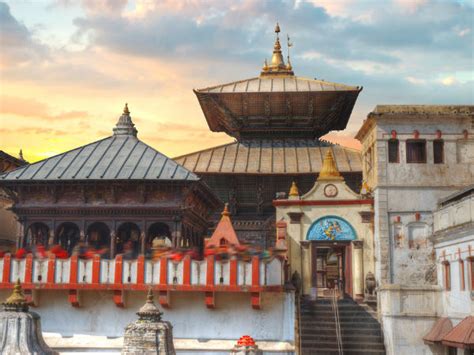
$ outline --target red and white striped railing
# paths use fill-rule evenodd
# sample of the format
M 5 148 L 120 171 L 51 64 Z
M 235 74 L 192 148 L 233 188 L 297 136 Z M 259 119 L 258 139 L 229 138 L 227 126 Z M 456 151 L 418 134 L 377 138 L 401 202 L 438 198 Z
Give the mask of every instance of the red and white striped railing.
M 178 262 L 165 257 L 155 261 L 146 259 L 142 256 L 132 260 L 124 260 L 121 255 L 111 260 L 100 259 L 99 255 L 91 259 L 79 259 L 76 255 L 66 259 L 56 259 L 54 255 L 43 259 L 34 258 L 31 254 L 22 259 L 16 259 L 7 253 L 0 261 L 0 288 L 11 288 L 19 278 L 28 294 L 31 290 L 52 289 L 69 290 L 69 301 L 75 306 L 79 306 L 78 291 L 83 290 L 114 290 L 114 301 L 119 306 L 124 307 L 123 291 L 146 290 L 151 287 L 160 292 L 159 302 L 164 306 L 169 306 L 170 291 L 204 291 L 206 305 L 211 308 L 215 306 L 215 292 L 251 292 L 251 300 L 253 308 L 260 308 L 260 292 L 278 292 L 283 291 L 284 280 L 283 263 L 279 258 L 264 260 L 255 255 L 250 262 L 233 259 L 226 261 L 216 260 L 215 256 L 209 256 L 201 261 L 192 260 L 188 255 Z

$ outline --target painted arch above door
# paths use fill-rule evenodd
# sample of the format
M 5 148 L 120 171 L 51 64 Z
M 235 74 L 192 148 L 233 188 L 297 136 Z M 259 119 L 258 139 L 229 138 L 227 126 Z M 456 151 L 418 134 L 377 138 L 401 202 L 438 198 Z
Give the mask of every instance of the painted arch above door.
M 357 236 L 354 229 L 347 221 L 340 217 L 336 216 L 325 216 L 320 218 L 313 223 L 309 229 L 306 238 L 307 240 L 316 241 L 351 241 L 357 239 Z

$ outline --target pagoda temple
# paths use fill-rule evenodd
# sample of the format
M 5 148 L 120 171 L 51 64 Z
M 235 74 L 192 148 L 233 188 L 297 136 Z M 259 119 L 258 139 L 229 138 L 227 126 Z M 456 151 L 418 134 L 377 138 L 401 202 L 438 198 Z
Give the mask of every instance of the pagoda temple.
M 216 193 L 222 201 L 228 201 L 236 230 L 241 240 L 256 242 L 269 247 L 274 241 L 274 220 L 275 214 L 272 202 L 278 192 L 287 191 L 293 181 L 306 193 L 313 185 L 316 177 L 319 173 L 327 150 L 332 150 L 338 170 L 342 173 L 347 184 L 355 191 L 359 191 L 362 178 L 362 166 L 360 153 L 355 150 L 339 146 L 320 139 L 320 137 L 333 130 L 343 130 L 346 126 L 357 98 L 363 88 L 296 76 L 293 71 L 289 56 L 284 60 L 279 36 L 280 28 L 278 23 L 275 29 L 276 36 L 271 61 L 266 61 L 258 77 L 200 89 L 194 91 L 199 101 L 210 130 L 214 132 L 224 132 L 236 138 L 235 142 L 178 157 L 174 160 L 201 177 Z M 220 216 L 215 215 L 215 223 Z
M 59 243 L 70 255 L 78 244 L 83 243 L 93 248 L 106 250 L 108 256 L 113 257 L 117 254 L 127 252 L 135 256 L 149 250 L 155 238 L 166 240 L 168 244 L 177 247 L 202 247 L 208 228 L 208 216 L 221 204 L 213 192 L 193 173 L 149 146 L 137 138 L 137 130 L 134 125 L 127 104 L 123 111 L 113 131 L 113 135 L 35 163 L 23 166 L 0 176 L 0 184 L 15 202 L 12 209 L 21 225 L 17 242 L 18 249 L 32 246 L 48 247 Z

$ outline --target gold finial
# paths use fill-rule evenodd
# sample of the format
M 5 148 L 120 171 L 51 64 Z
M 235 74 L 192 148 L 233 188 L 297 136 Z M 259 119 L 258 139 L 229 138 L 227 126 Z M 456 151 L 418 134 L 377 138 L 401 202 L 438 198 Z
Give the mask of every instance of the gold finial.
M 337 168 L 331 148 L 329 148 L 324 159 L 322 168 L 318 178 L 318 180 L 343 180 L 343 179 L 340 173 Z
M 20 160 L 25 161 L 24 156 L 23 158 L 23 153 L 22 149 L 20 149 L 19 154 L 19 158 Z
M 275 28 L 275 30 L 274 30 L 277 35 L 277 38 L 279 33 L 280 33 L 280 29 L 279 24 L 277 21 Z
M 24 296 L 20 281 L 20 279 L 18 279 L 15 285 L 12 293 L 5 303 L 7 305 L 11 305 L 24 306 L 27 304 L 27 300 Z
M 225 203 L 224 209 L 222 213 L 220 214 L 223 216 L 230 216 L 230 213 L 228 209 L 228 203 Z
M 125 103 L 125 108 L 124 106 L 123 114 L 128 115 L 130 114 L 130 112 L 128 108 L 128 103 Z
M 361 190 L 360 193 L 362 195 L 367 195 L 371 193 L 371 190 L 369 186 L 365 180 L 364 180 L 362 184 Z
M 276 37 L 273 49 L 272 57 L 269 64 L 265 63 L 264 67 L 263 67 L 261 72 L 261 76 L 278 75 L 289 75 L 293 76 L 294 74 L 291 68 L 291 65 L 288 66 L 286 65 L 282 54 L 280 41 L 279 39 L 280 27 L 277 21 L 275 29 Z
M 299 191 L 295 181 L 293 181 L 289 192 L 289 196 L 294 196 L 292 197 L 297 196 L 295 197 L 299 196 Z
M 265 59 L 263 69 L 263 71 L 267 71 L 268 70 L 268 66 L 267 59 Z

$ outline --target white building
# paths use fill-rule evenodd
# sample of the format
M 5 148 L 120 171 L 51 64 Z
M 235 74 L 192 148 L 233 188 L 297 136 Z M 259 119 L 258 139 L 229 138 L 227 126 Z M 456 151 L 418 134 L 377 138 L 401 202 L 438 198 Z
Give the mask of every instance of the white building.
M 423 343 L 422 336 L 428 333 L 443 308 L 440 299 L 441 288 L 437 284 L 435 251 L 430 237 L 433 232 L 433 220 L 438 201 L 474 183 L 474 106 L 435 106 L 394 105 L 390 106 L 377 106 L 364 122 L 356 137 L 362 142 L 363 178 L 372 190 L 374 195 L 375 272 L 378 285 L 379 310 L 383 327 L 386 347 L 389 354 L 431 354 L 430 348 Z

